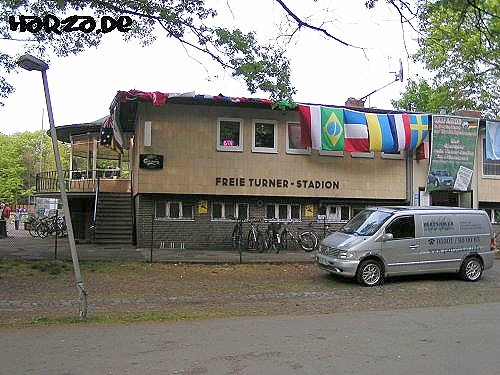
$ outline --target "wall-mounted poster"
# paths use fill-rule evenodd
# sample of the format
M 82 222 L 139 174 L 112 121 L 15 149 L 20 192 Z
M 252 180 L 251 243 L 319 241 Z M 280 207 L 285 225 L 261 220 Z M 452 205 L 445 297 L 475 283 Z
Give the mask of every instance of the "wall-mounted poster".
M 198 213 L 201 214 L 207 214 L 208 212 L 208 201 L 204 200 L 203 201 L 199 201 L 197 205 L 198 207 Z
M 426 191 L 430 192 L 438 190 L 446 190 L 469 191 L 474 169 L 475 156 L 478 132 L 479 119 L 473 119 L 453 116 L 437 115 L 432 115 L 432 130 L 430 163 Z

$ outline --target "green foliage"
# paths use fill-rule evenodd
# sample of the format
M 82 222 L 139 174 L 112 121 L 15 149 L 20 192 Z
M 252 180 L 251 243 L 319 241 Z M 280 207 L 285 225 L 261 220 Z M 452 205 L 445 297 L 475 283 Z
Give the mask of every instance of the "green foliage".
M 67 16 L 79 13 L 96 17 L 107 16 L 129 16 L 133 21 L 129 31 L 123 34 L 124 40 L 137 39 L 144 46 L 149 45 L 157 39 L 157 32 L 162 32 L 163 37 L 174 38 L 187 47 L 208 55 L 235 76 L 244 80 L 249 91 L 253 93 L 258 89 L 269 93 L 272 100 L 290 100 L 295 91 L 290 82 L 290 65 L 282 50 L 276 49 L 269 45 L 260 45 L 251 33 L 246 34 L 239 30 L 231 30 L 207 25 L 218 15 L 216 11 L 206 6 L 204 0 L 195 0 L 191 1 L 179 0 L 164 1 L 160 0 L 141 1 L 129 0 L 107 1 L 48 1 L 42 0 L 24 1 L 0 0 L 1 7 L 0 32 L 5 40 L 19 38 L 19 34 L 10 31 L 8 17 L 12 15 L 39 15 L 52 14 L 62 19 Z M 29 37 L 32 41 L 23 47 L 23 53 L 29 53 L 48 61 L 51 55 L 66 56 L 79 53 L 88 48 L 99 46 L 103 34 L 76 32 L 58 34 L 39 32 Z M 17 68 L 15 62 L 18 56 L 0 53 L 0 66 L 7 73 Z M 4 78 L 0 76 L 0 98 L 7 97 L 14 89 Z
M 40 171 L 44 172 L 56 170 L 55 161 L 51 139 L 45 132 L 38 131 L 36 132 L 26 132 L 9 135 L 0 134 L 0 172 L 0 201 L 15 204 L 21 204 L 28 203 L 29 197 L 34 193 L 36 186 L 36 176 Z M 69 146 L 59 143 L 59 148 L 63 169 L 68 169 L 69 161 Z
M 473 109 L 482 111 L 484 115 L 495 117 L 500 111 L 500 1 L 480 0 L 464 2 L 460 0 L 420 1 L 421 7 L 419 17 L 420 36 L 418 40 L 420 48 L 415 57 L 419 61 L 425 64 L 426 68 L 436 74 L 431 87 L 435 91 L 429 104 L 435 107 L 444 107 L 450 113 L 459 109 Z M 421 94 L 425 96 L 426 87 L 419 84 L 419 88 L 423 90 Z M 441 97 L 442 103 L 435 103 Z M 406 95 L 412 94 L 407 90 Z

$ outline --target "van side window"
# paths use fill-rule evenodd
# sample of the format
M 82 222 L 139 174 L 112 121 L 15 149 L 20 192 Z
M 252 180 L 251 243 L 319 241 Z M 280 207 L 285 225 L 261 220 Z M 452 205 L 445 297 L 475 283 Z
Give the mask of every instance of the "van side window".
M 414 216 L 408 216 L 404 217 L 400 217 L 396 219 L 386 227 L 386 233 L 392 233 L 394 239 L 411 238 L 415 238 L 415 229 Z

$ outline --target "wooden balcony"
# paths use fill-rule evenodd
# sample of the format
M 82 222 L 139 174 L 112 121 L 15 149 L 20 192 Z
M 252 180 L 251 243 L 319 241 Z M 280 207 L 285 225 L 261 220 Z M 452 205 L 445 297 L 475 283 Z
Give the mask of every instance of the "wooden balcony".
M 84 171 L 78 170 L 64 171 L 64 180 L 67 193 L 95 193 L 98 188 L 100 192 L 110 192 L 123 193 L 131 191 L 131 180 L 127 177 L 122 177 L 120 169 L 98 169 L 94 170 Z M 57 176 L 57 171 L 50 171 L 37 174 L 36 179 L 36 194 L 45 194 L 59 193 L 59 188 Z

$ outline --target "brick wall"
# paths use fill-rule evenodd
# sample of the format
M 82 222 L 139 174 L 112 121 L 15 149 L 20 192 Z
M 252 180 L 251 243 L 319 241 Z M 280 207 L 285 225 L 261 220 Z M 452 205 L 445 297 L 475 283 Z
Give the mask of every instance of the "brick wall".
M 172 242 L 177 249 L 183 244 L 185 249 L 210 250 L 231 250 L 231 234 L 236 222 L 229 220 L 212 220 L 210 213 L 212 199 L 218 201 L 232 199 L 230 197 L 211 199 L 204 197 L 191 198 L 187 197 L 170 196 L 143 195 L 136 197 L 136 214 L 137 244 L 138 248 L 149 248 L 158 249 L 162 247 L 170 248 Z M 155 199 L 181 200 L 195 204 L 194 219 L 190 220 L 154 220 L 153 204 Z M 301 223 L 289 223 L 289 228 L 294 232 L 300 229 L 308 229 L 310 223 L 321 238 L 324 231 L 324 225 L 316 220 L 318 204 L 314 204 L 314 217 L 304 217 L 304 205 L 313 203 L 307 198 L 284 199 L 276 200 L 270 197 L 265 203 L 301 204 Z M 266 205 L 260 200 L 249 198 L 232 198 L 241 203 L 249 203 L 249 217 L 260 219 L 258 223 L 260 230 L 265 231 L 268 223 L 264 221 Z M 209 214 L 199 214 L 196 208 L 196 203 L 201 200 L 209 200 Z M 251 225 L 246 220 L 243 224 L 243 235 L 245 240 Z M 327 224 L 330 230 L 338 229 L 343 223 Z

